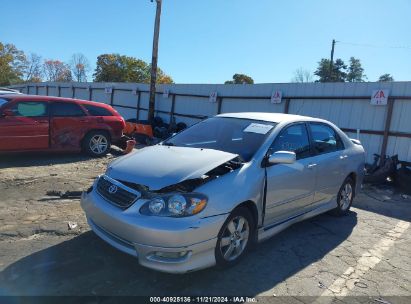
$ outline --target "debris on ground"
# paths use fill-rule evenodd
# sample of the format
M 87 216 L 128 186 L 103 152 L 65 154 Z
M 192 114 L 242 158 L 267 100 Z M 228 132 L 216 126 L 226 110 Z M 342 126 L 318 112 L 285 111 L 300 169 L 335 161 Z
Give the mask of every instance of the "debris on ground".
M 68 221 L 67 224 L 68 222 L 68 226 L 69 230 L 72 230 L 78 227 L 78 226 L 77 222 Z
M 46 192 L 46 195 L 52 197 L 56 197 L 66 199 L 72 199 L 81 198 L 82 192 L 83 191 L 64 191 L 52 190 Z

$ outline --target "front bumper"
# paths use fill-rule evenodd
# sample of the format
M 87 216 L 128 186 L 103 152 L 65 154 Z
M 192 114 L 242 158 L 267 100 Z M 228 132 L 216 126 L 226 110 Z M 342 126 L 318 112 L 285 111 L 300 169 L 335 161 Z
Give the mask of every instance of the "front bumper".
M 86 214 L 88 222 L 92 230 L 101 238 L 114 247 L 124 252 L 137 257 L 140 265 L 161 271 L 175 273 L 184 273 L 212 266 L 216 264 L 214 251 L 216 246 L 218 233 L 228 215 L 221 215 L 205 218 L 197 216 L 181 218 L 146 216 L 140 214 L 139 210 L 145 200 L 138 201 L 126 210 L 113 206 L 94 190 L 89 193 L 82 193 L 81 205 Z M 164 257 L 165 254 L 182 254 L 177 258 Z

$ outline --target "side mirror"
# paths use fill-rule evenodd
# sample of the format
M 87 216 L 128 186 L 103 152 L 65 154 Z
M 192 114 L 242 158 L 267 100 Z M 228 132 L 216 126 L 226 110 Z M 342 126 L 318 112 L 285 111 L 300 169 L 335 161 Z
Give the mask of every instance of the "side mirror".
M 270 155 L 268 159 L 268 164 L 291 164 L 295 162 L 296 160 L 296 155 L 294 152 L 286 151 L 277 151 Z
M 4 109 L 1 114 L 2 117 L 14 116 L 14 112 L 10 109 Z

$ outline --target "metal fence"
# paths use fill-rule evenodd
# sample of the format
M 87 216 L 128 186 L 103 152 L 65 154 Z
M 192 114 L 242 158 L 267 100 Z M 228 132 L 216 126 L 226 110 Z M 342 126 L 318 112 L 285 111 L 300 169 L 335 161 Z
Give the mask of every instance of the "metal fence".
M 386 83 L 327 83 L 232 85 L 207 85 L 193 84 L 159 85 L 157 88 L 155 113 L 168 123 L 173 118 L 178 122 L 182 121 L 190 125 L 200 120 L 220 113 L 249 111 L 274 112 L 297 114 L 323 118 L 332 121 L 351 137 L 356 139 L 359 131 L 359 137 L 367 152 L 367 160 L 372 161 L 373 153 L 388 155 L 398 154 L 401 160 L 411 161 L 411 82 L 388 82 Z M 112 105 L 126 118 L 147 119 L 149 92 L 149 88 L 147 84 L 124 83 L 33 83 L 14 87 L 25 93 L 37 95 L 59 96 L 97 101 Z M 370 105 L 372 91 L 378 89 L 389 89 L 388 105 L 384 106 Z M 271 103 L 271 96 L 274 91 L 282 91 L 282 102 L 278 104 Z M 217 92 L 216 102 L 210 102 L 210 96 L 211 92 Z

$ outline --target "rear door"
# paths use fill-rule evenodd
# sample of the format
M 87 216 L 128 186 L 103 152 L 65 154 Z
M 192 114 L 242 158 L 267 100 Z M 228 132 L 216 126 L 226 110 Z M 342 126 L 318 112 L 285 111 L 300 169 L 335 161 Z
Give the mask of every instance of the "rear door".
M 0 151 L 40 150 L 45 150 L 49 148 L 49 126 L 48 101 L 24 101 L 13 101 L 8 105 L 7 105 L 2 109 L 7 111 L 7 115 L 2 115 L 0 118 Z
M 53 101 L 51 104 L 51 122 L 50 126 L 51 134 L 51 145 L 52 149 L 77 150 L 81 148 L 81 141 L 88 130 L 89 120 L 87 115 L 80 105 L 74 102 L 64 101 Z
M 303 213 L 312 204 L 315 187 L 315 167 L 312 166 L 312 157 L 308 132 L 305 123 L 297 123 L 284 128 L 274 141 L 270 149 L 269 154 L 279 151 L 291 151 L 296 153 L 296 162 L 292 164 L 277 164 L 266 168 L 267 180 L 265 223 L 269 225 Z
M 315 154 L 313 161 L 316 165 L 316 190 L 314 198 L 315 203 L 319 204 L 330 201 L 337 194 L 342 183 L 345 177 L 344 175 L 346 171 L 345 167 L 347 166 L 347 156 L 344 150 L 344 145 L 337 133 L 332 127 L 324 123 L 311 122 L 309 123 L 313 149 Z

